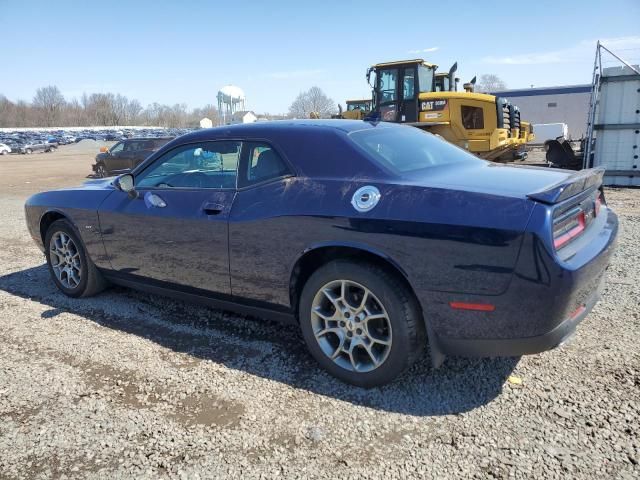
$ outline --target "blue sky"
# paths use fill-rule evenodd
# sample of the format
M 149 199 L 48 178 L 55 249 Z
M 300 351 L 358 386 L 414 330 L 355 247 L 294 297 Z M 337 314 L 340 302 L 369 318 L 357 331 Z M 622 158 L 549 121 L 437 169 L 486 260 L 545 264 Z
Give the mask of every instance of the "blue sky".
M 246 92 L 248 107 L 258 112 L 283 113 L 299 92 L 317 84 L 336 101 L 370 96 L 364 73 L 371 63 L 409 58 L 424 58 L 447 70 L 457 59 L 462 82 L 482 73 L 497 73 L 511 88 L 590 83 L 595 41 L 601 39 L 624 56 L 640 63 L 640 0 L 499 2 L 360 1 L 226 1 L 73 1 L 0 0 L 0 43 L 1 49 L 0 92 L 12 100 L 31 100 L 37 87 L 56 84 L 68 98 L 94 92 L 115 92 L 147 103 L 186 103 L 189 108 L 215 102 L 216 91 L 225 84 L 236 84 Z M 499 6 L 511 5 L 510 11 L 500 10 Z

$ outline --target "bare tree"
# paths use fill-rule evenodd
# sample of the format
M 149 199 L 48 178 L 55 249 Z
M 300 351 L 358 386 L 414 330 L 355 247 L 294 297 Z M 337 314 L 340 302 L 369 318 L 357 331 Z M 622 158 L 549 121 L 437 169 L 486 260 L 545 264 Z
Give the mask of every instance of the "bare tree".
M 9 127 L 14 120 L 15 114 L 15 105 L 3 95 L 0 95 L 0 127 Z
M 13 102 L 0 93 L 0 127 L 84 126 L 144 125 L 170 127 L 197 127 L 201 118 L 208 117 L 216 124 L 219 116 L 216 108 L 211 103 L 203 107 L 189 110 L 186 104 L 176 104 L 172 106 L 152 103 L 145 110 L 137 99 L 129 99 L 121 94 L 107 93 L 84 93 L 79 99 L 74 98 L 67 102 L 56 86 L 39 88 L 31 104 L 21 100 Z
M 212 121 L 213 125 L 217 125 L 219 120 L 219 114 L 217 108 L 212 104 L 208 104 L 201 108 L 196 108 L 189 114 L 187 122 L 187 126 L 197 128 L 201 119 L 206 118 L 210 119 Z
M 33 100 L 33 106 L 41 110 L 44 116 L 45 126 L 55 126 L 57 121 L 59 120 L 59 115 L 65 103 L 64 97 L 61 93 L 57 86 L 48 86 L 37 89 L 36 94 Z
M 126 109 L 126 114 L 127 122 L 132 125 L 137 123 L 140 114 L 143 108 L 138 100 L 133 99 L 128 102 Z
M 488 93 L 500 91 L 504 90 L 507 88 L 506 84 L 498 75 L 494 74 L 484 74 L 480 76 L 480 80 L 475 89 L 476 91 L 484 93 Z
M 289 108 L 289 115 L 296 118 L 309 118 L 312 114 L 321 118 L 329 118 L 336 110 L 334 101 L 327 96 L 319 87 L 315 86 L 306 91 L 299 94 Z

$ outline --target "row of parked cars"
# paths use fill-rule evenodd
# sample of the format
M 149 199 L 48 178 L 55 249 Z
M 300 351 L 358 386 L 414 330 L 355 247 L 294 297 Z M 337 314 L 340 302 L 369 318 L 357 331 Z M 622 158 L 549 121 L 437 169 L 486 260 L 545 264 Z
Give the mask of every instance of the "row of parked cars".
M 36 152 L 52 152 L 60 145 L 75 143 L 85 140 L 106 141 L 123 141 L 128 139 L 141 137 L 148 138 L 175 137 L 191 131 L 188 129 L 125 129 L 83 130 L 79 131 L 75 130 L 23 131 L 0 132 L 0 155 L 5 155 L 11 153 L 30 154 Z

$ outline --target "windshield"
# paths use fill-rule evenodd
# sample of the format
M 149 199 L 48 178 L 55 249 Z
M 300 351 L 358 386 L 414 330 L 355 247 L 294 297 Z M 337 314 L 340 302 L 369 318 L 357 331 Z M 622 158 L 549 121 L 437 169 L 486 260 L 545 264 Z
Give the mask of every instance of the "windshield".
M 482 161 L 477 157 L 441 139 L 436 136 L 414 127 L 404 127 L 400 128 L 375 128 L 353 132 L 348 135 L 353 141 L 371 155 L 374 160 L 387 169 L 398 175 L 404 174 L 437 166 L 458 163 L 466 163 Z

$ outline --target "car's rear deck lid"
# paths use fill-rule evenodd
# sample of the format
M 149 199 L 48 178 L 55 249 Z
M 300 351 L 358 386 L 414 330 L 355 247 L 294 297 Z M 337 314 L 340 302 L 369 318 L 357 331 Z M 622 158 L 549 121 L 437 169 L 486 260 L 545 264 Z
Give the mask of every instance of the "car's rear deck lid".
M 549 204 L 555 204 L 572 197 L 594 186 L 598 187 L 601 185 L 605 169 L 601 167 L 582 170 L 558 182 L 533 193 L 526 195 L 533 200 Z

